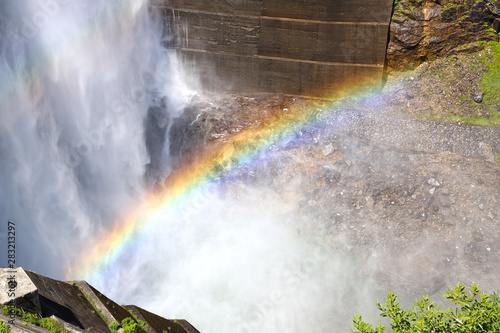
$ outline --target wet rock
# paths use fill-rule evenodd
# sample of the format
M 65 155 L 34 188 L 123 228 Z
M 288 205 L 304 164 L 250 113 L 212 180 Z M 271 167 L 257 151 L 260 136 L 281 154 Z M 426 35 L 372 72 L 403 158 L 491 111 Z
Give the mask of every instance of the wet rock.
M 486 5 L 489 11 L 490 11 L 495 14 L 495 15 L 500 16 L 500 3 L 496 0 L 486 0 Z
M 451 0 L 431 1 L 400 0 L 395 7 L 390 27 L 390 35 L 387 53 L 387 62 L 390 69 L 414 68 L 424 61 L 433 60 L 440 56 L 461 52 L 459 46 L 480 40 L 495 40 L 495 36 L 489 32 L 490 24 L 499 18 L 500 4 L 493 0 L 478 3 L 474 0 L 461 1 L 459 5 Z
M 435 178 L 431 178 L 427 180 L 427 183 L 432 186 L 435 187 L 440 187 L 441 185 Z
M 334 148 L 332 144 L 328 144 L 328 145 L 324 147 L 322 152 L 324 156 L 327 156 L 331 154 L 334 150 Z
M 480 103 L 482 103 L 484 95 L 484 93 L 480 92 L 478 92 L 473 95 L 473 101 L 479 104 Z

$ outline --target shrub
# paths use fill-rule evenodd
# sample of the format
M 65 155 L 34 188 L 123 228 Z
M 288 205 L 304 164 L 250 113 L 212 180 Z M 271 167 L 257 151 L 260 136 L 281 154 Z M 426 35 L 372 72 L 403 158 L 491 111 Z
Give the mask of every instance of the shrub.
M 421 301 L 415 301 L 413 308 L 408 310 L 401 307 L 394 293 L 389 292 L 385 307 L 377 301 L 377 308 L 382 312 L 380 316 L 391 318 L 391 326 L 394 332 L 414 333 L 419 332 L 441 332 L 445 333 L 452 332 L 491 332 L 500 331 L 500 308 L 498 304 L 498 292 L 493 293 L 493 302 L 488 294 L 480 293 L 480 289 L 474 284 L 465 291 L 464 285 L 459 283 L 453 290 L 447 290 L 443 296 L 451 301 L 458 307 L 445 310 L 439 310 L 439 305 L 434 305 L 434 302 L 429 302 L 429 296 L 424 296 Z M 381 323 L 374 328 L 371 324 L 363 322 L 361 315 L 355 315 L 353 321 L 355 329 L 352 333 L 380 333 L 385 331 L 385 327 Z
M 57 321 L 51 318 L 43 318 L 39 320 L 39 322 L 38 326 L 47 329 L 52 332 L 57 333 L 64 333 L 68 331 L 62 327 Z
M 143 321 L 139 320 L 135 321 L 131 318 L 129 317 L 122 320 L 121 324 L 123 332 L 124 333 L 148 333 L 148 330 L 145 323 Z
M 110 322 L 108 325 L 111 331 L 114 333 L 118 330 L 119 327 L 120 329 L 120 325 L 119 322 L 115 320 L 115 321 Z
M 6 315 L 10 313 L 11 311 L 15 311 L 17 317 L 23 319 L 23 325 L 27 325 L 27 323 L 44 328 L 52 332 L 57 333 L 64 333 L 69 332 L 55 320 L 51 318 L 38 318 L 35 314 L 24 312 L 19 308 L 15 308 L 8 306 L 3 306 L 3 314 Z
M 0 332 L 5 333 L 12 333 L 8 324 L 1 320 L 0 321 Z

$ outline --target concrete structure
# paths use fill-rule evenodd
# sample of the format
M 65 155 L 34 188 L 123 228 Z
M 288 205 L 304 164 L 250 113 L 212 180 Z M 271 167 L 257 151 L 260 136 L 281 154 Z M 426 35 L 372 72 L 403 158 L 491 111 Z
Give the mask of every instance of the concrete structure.
M 148 327 L 149 332 L 154 333 L 161 333 L 165 332 L 178 333 L 200 333 L 197 329 L 192 326 L 188 321 L 184 320 L 168 320 L 155 314 L 134 305 L 128 305 L 124 307 L 132 312 L 138 318 L 146 323 Z
M 383 75 L 384 65 L 393 0 L 199 0 L 154 0 L 153 5 L 161 11 L 166 23 L 166 33 L 174 36 L 169 45 L 176 48 L 182 60 L 201 80 L 206 89 L 239 92 L 264 92 L 311 96 L 328 96 L 333 91 L 357 84 L 381 82 Z
M 84 281 L 77 281 L 69 283 L 48 278 L 44 276 L 19 268 L 12 270 L 4 267 L 0 271 L 0 304 L 13 305 L 18 308 L 37 314 L 41 317 L 54 317 L 71 331 L 78 332 L 111 332 L 108 325 L 113 321 L 119 322 L 128 317 L 133 318 L 129 308 L 142 320 L 146 323 L 151 333 L 161 333 L 165 331 L 176 333 L 200 333 L 185 320 L 169 320 L 135 306 L 122 307 L 104 295 Z

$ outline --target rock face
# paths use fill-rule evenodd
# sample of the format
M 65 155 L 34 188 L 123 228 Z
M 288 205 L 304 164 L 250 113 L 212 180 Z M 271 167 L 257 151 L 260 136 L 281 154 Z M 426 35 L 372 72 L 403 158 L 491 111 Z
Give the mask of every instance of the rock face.
M 206 89 L 216 91 L 281 93 L 309 96 L 321 96 L 350 85 L 381 82 L 383 71 L 392 4 L 392 0 L 324 0 L 316 1 L 292 0 L 212 1 L 158 0 L 152 4 L 161 10 L 170 35 L 176 36 L 169 42 L 169 46 L 176 48 L 185 64 L 196 64 L 191 67 Z
M 387 51 L 387 64 L 390 69 L 399 70 L 414 67 L 427 60 L 433 60 L 440 56 L 452 53 L 456 47 L 475 41 L 484 40 L 498 40 L 498 36 L 500 17 L 500 2 L 493 0 L 401 0 L 396 2 L 390 28 L 390 39 Z M 474 49 L 467 48 L 459 51 L 466 52 L 474 51 Z

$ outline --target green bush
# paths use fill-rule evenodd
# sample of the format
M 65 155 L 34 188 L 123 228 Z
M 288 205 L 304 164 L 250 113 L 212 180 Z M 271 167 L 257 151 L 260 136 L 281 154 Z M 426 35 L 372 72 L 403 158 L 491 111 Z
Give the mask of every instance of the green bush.
M 458 307 L 440 311 L 439 305 L 434 305 L 434 302 L 429 302 L 429 296 L 424 296 L 420 302 L 416 300 L 412 309 L 406 310 L 400 306 L 394 293 L 389 292 L 385 307 L 377 301 L 377 308 L 382 312 L 380 316 L 390 318 L 392 328 L 395 333 L 400 332 L 410 333 L 423 332 L 433 332 L 437 333 L 460 332 L 466 333 L 473 332 L 500 332 L 500 308 L 498 304 L 498 292 L 493 293 L 491 299 L 488 294 L 481 293 L 477 285 L 473 285 L 466 291 L 464 285 L 459 283 L 453 290 L 447 290 L 443 296 L 451 301 Z M 385 331 L 385 327 L 381 323 L 374 328 L 371 324 L 363 322 L 361 315 L 355 315 L 353 321 L 355 329 L 352 333 L 380 333 Z
M 115 333 L 118 329 L 119 327 L 120 329 L 120 325 L 119 322 L 115 320 L 108 324 L 109 327 L 112 332 Z
M 5 333 L 12 333 L 8 324 L 1 320 L 0 321 L 0 332 Z
M 131 318 L 129 317 L 122 320 L 121 324 L 123 332 L 124 333 L 148 333 L 148 330 L 146 325 L 143 321 L 139 320 L 135 321 Z
M 23 319 L 23 324 L 26 325 L 27 323 L 44 328 L 52 332 L 57 333 L 64 333 L 69 332 L 55 320 L 51 318 L 38 318 L 35 314 L 24 312 L 19 308 L 15 308 L 8 306 L 3 306 L 2 311 L 4 315 L 8 315 L 11 311 L 15 311 L 17 317 Z M 0 332 L 4 332 L 1 329 Z

